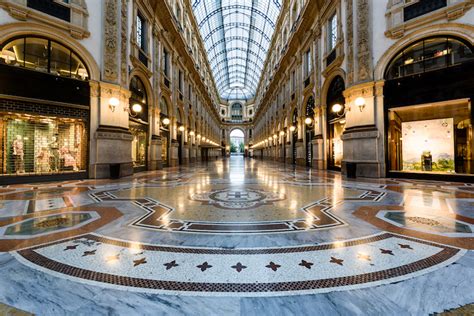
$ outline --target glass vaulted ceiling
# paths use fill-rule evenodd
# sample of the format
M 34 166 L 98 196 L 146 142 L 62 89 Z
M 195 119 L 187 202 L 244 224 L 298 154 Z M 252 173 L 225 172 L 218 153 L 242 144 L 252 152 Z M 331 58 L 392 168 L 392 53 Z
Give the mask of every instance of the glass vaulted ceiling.
M 194 0 L 192 6 L 199 26 L 213 74 L 221 98 L 230 100 L 245 99 L 250 99 L 254 97 L 262 73 L 265 60 L 281 7 L 282 0 Z

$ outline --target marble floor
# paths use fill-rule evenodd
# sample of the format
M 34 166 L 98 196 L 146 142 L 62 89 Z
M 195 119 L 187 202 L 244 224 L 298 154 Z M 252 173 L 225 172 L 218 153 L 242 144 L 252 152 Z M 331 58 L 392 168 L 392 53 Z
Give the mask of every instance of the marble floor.
M 278 163 L 233 157 L 228 159 L 153 172 L 147 172 L 116 180 L 90 180 L 7 186 L 0 186 L 0 303 L 39 315 L 395 315 L 428 315 L 474 303 L 474 185 L 466 183 L 422 181 L 395 179 L 345 179 L 337 172 L 307 170 Z

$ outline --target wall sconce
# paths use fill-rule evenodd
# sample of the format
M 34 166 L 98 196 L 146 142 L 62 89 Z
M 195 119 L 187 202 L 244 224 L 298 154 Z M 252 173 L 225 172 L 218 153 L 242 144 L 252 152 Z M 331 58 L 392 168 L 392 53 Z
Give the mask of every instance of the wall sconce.
M 359 107 L 360 112 L 362 112 L 365 107 L 365 99 L 362 97 L 358 97 L 355 101 L 355 105 Z
M 274 140 L 275 139 L 278 137 L 275 133 L 273 136 Z
M 230 150 L 230 146 L 226 146 L 226 150 L 229 151 Z
M 194 136 L 195 135 L 194 131 L 191 130 L 189 133 L 190 136 Z
M 313 119 L 310 117 L 306 117 L 305 122 L 305 124 L 309 126 L 310 125 L 313 123 Z
M 170 120 L 169 119 L 165 117 L 162 121 L 163 125 L 165 125 L 166 126 L 170 124 Z
M 285 134 L 285 132 L 284 131 L 280 131 L 280 136 L 284 136 Z
M 118 98 L 113 97 L 109 99 L 109 108 L 110 108 L 113 113 L 118 105 L 119 107 L 120 102 Z
M 291 128 L 289 128 L 291 132 L 293 132 L 297 129 L 296 128 L 293 124 L 292 126 L 289 127 Z
M 124 111 L 129 113 L 130 116 L 135 117 L 142 111 L 142 106 L 138 103 L 136 103 L 132 105 L 132 107 L 131 111 L 129 107 L 124 107 Z
M 180 125 L 178 129 L 181 133 L 182 132 L 186 129 L 185 128 L 182 124 L 181 127 Z
M 336 103 L 331 107 L 331 111 L 336 114 L 340 117 L 344 116 L 349 110 L 350 112 L 350 107 L 347 107 L 342 105 L 338 103 Z

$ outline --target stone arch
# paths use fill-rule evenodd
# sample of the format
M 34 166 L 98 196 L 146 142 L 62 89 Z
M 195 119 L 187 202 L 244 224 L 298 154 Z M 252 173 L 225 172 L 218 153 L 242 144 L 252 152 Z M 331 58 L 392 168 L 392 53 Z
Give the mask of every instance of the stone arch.
M 155 109 L 155 95 L 154 95 L 152 86 L 148 78 L 144 72 L 140 69 L 136 68 L 134 69 L 133 69 L 129 76 L 128 81 L 128 87 L 129 87 L 133 78 L 136 77 L 140 79 L 140 80 L 143 84 L 145 88 L 145 92 L 147 96 L 147 101 L 149 122 L 151 122 L 151 116 Z
M 434 26 L 429 26 L 408 34 L 396 42 L 388 49 L 385 52 L 380 58 L 375 67 L 374 76 L 375 80 L 383 80 L 384 78 L 385 71 L 392 59 L 403 49 L 411 44 L 428 37 L 435 36 L 453 36 L 464 40 L 474 45 L 474 39 L 472 35 L 474 32 L 474 26 L 455 23 L 451 23 L 447 24 L 442 24 Z
M 329 89 L 330 85 L 335 77 L 339 76 L 342 78 L 345 83 L 347 82 L 346 78 L 346 74 L 345 71 L 340 68 L 338 68 L 332 72 L 327 76 L 325 80 L 321 92 L 322 90 L 321 97 L 321 105 L 326 107 L 327 105 L 327 96 Z
M 89 51 L 84 46 L 74 39 L 68 34 L 62 32 L 55 28 L 32 22 L 22 22 L 20 23 L 11 23 L 1 26 L 0 27 L 0 43 L 4 43 L 10 39 L 23 36 L 39 36 L 48 38 L 66 46 L 80 56 L 80 57 L 88 69 L 90 80 L 100 81 L 100 69 L 96 61 Z

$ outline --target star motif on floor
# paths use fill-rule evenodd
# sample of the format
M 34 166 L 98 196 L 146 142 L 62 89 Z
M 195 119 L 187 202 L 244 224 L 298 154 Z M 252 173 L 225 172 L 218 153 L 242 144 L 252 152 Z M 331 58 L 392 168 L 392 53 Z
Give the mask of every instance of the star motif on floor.
M 166 265 L 166 270 L 170 270 L 171 268 L 179 266 L 179 264 L 177 264 L 175 260 L 172 261 L 164 264 L 165 267 Z
M 273 271 L 277 271 L 279 267 L 280 268 L 282 266 L 275 263 L 272 261 L 265 267 L 272 269 Z
M 331 257 L 331 260 L 328 262 L 332 263 L 339 264 L 337 265 L 343 266 L 343 261 L 344 261 L 343 259 L 339 259 L 334 257 Z
M 358 253 L 357 258 L 362 260 L 371 261 L 371 257 L 372 256 L 368 255 L 362 253 Z
M 202 264 L 197 266 L 197 268 L 201 269 L 202 272 L 206 271 L 207 269 L 212 268 L 212 265 L 209 265 L 207 261 L 203 263 Z
M 64 250 L 64 251 L 71 250 L 75 250 L 78 246 L 79 245 L 75 245 L 71 246 L 67 246 Z
M 299 262 L 299 266 L 306 267 L 304 268 L 311 269 L 311 266 L 315 265 L 314 264 L 314 263 L 303 260 L 302 260 L 300 264 Z
M 106 257 L 106 261 L 109 262 L 115 261 L 119 260 L 120 254 L 115 254 L 117 255 L 114 255 Z
M 143 258 L 137 260 L 133 260 L 134 266 L 135 267 L 142 264 L 146 264 L 147 263 L 146 258 L 147 257 L 143 257 Z
M 97 250 L 96 248 L 95 250 L 89 251 L 84 251 L 83 255 L 82 255 L 83 257 L 88 256 L 95 255 Z
M 413 250 L 413 249 L 410 245 L 406 244 L 399 244 L 400 248 L 405 249 L 409 249 Z
M 391 250 L 384 249 L 380 248 L 380 250 L 382 254 L 386 254 L 394 256 L 393 251 Z
M 240 273 L 242 270 L 247 268 L 247 266 L 242 265 L 239 261 L 237 264 L 231 267 L 232 268 L 236 270 L 236 271 Z

